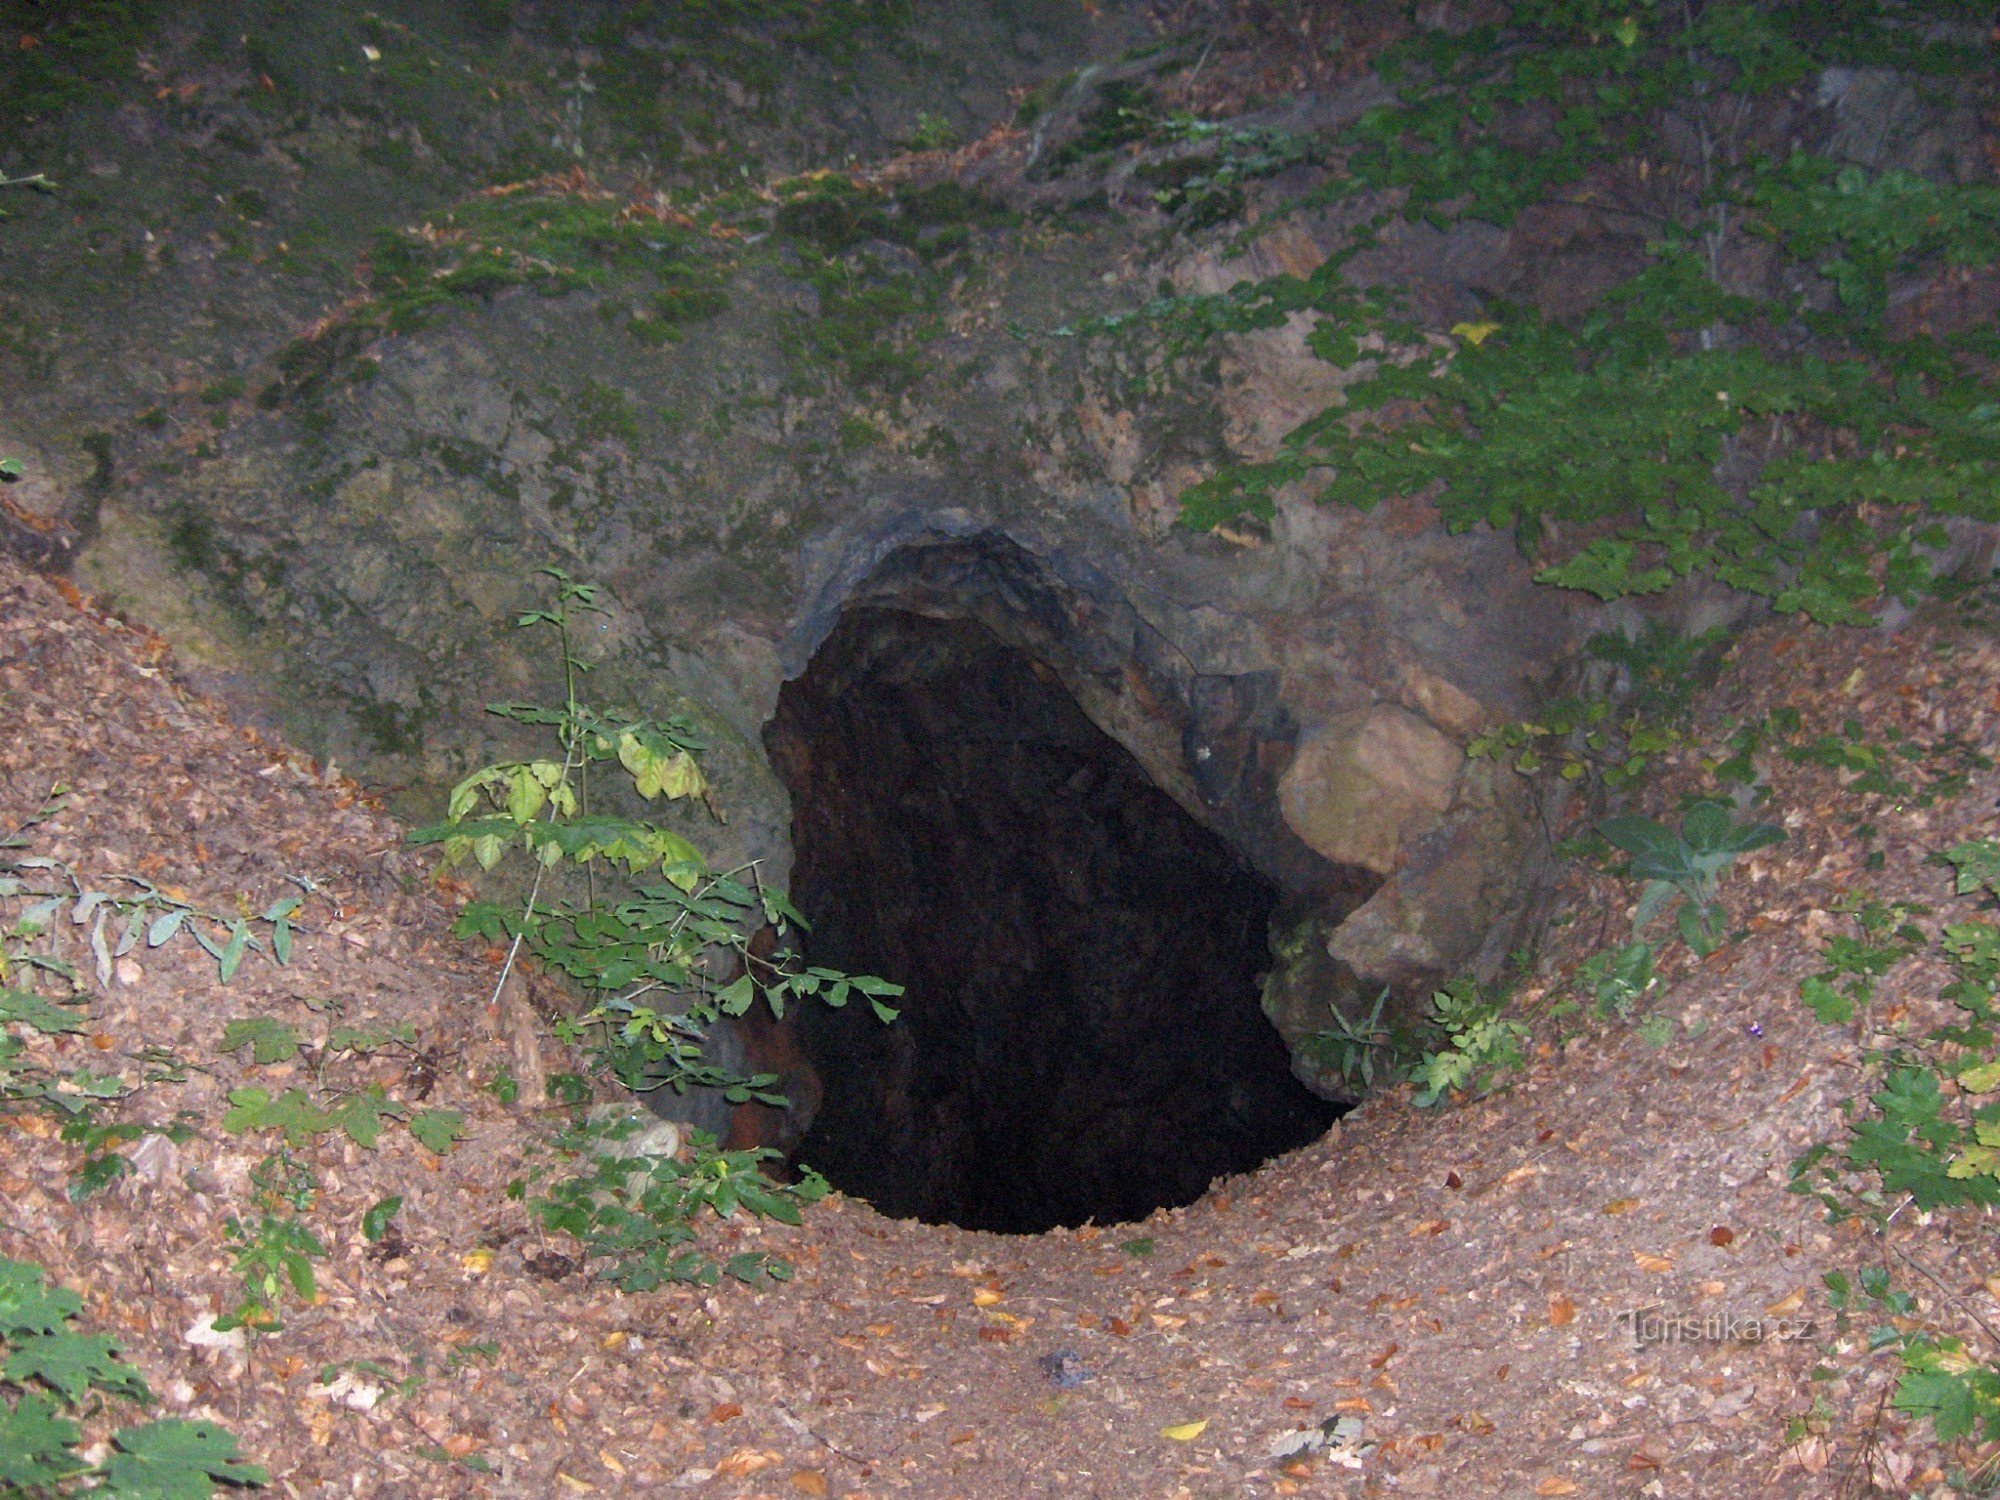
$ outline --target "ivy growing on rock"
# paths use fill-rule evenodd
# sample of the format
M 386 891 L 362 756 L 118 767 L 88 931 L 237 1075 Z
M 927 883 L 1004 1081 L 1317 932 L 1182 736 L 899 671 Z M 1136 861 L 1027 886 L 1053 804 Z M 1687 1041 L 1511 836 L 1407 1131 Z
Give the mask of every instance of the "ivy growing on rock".
M 1861 61 L 1945 81 L 1989 67 L 1975 34 L 1987 13 L 1955 0 L 1857 0 L 1833 8 L 1740 1 L 1702 6 L 1543 0 L 1513 5 L 1504 25 L 1417 35 L 1380 62 L 1396 95 L 1336 138 L 1341 163 L 1316 202 L 1348 206 L 1359 227 L 1315 272 L 1242 282 L 1225 293 L 1161 298 L 1138 312 L 1069 329 L 1102 333 L 1137 322 L 1158 330 L 1169 353 L 1310 314 L 1314 352 L 1359 374 L 1338 403 L 1296 427 L 1268 460 L 1227 467 L 1184 495 L 1183 522 L 1201 529 L 1269 516 L 1288 485 L 1365 510 L 1389 495 L 1426 495 L 1452 528 L 1512 527 L 1547 583 L 1609 598 L 1658 592 L 1681 578 L 1709 577 L 1821 622 L 1859 622 L 1927 585 L 1947 518 L 2000 519 L 2000 408 L 1991 395 L 2000 339 L 1991 325 L 1937 329 L 1890 317 L 1892 297 L 1941 274 L 1993 269 L 2000 240 L 2000 188 L 1868 168 L 1789 147 L 1758 123 L 1831 68 Z M 1646 225 L 1639 269 L 1577 316 L 1494 300 L 1470 319 L 1439 327 L 1395 288 L 1363 284 L 1355 262 L 1409 223 L 1514 225 L 1525 211 L 1554 201 L 1610 223 Z

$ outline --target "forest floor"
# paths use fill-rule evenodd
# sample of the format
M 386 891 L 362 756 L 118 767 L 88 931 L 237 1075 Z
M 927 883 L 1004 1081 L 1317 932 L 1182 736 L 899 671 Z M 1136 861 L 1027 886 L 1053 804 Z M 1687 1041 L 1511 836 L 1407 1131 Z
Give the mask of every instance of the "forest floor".
M 288 966 L 252 952 L 226 987 L 211 956 L 182 941 L 113 956 L 79 1032 L 8 1028 L 46 1077 L 87 1067 L 127 1087 L 97 1118 L 129 1123 L 120 1175 L 76 1200 L 89 1153 L 46 1107 L 0 1108 L 0 1256 L 40 1263 L 84 1300 L 78 1326 L 114 1335 L 169 1414 L 224 1423 L 284 1496 L 626 1495 L 681 1489 L 727 1496 L 1754 1496 L 1953 1492 L 1930 1428 L 1887 1405 L 1897 1366 L 1829 1308 L 1821 1277 L 1897 1255 L 1926 1314 L 1994 1320 L 1992 1224 L 1971 1212 L 1902 1215 L 1884 1239 L 1786 1188 L 1797 1155 L 1839 1134 L 1867 1027 L 1917 1024 L 1937 986 L 1920 958 L 1889 971 L 1854 1026 L 1821 1025 L 1797 998 L 1854 893 L 1951 909 L 1950 879 L 1931 851 L 1991 831 L 2000 772 L 1975 768 L 1946 801 L 1856 792 L 1854 770 L 1769 757 L 1769 815 L 1789 838 L 1739 861 L 1722 886 L 1738 939 L 1703 960 L 1674 945 L 1640 1028 L 1578 1014 L 1542 1023 L 1536 1056 L 1492 1096 L 1419 1111 L 1397 1090 L 1375 1097 L 1321 1141 L 1142 1224 L 1006 1238 L 888 1220 L 838 1194 L 807 1213 L 805 1227 L 712 1222 L 703 1239 L 718 1256 L 761 1247 L 796 1265 L 792 1283 L 617 1293 L 577 1264 L 577 1244 L 539 1229 L 506 1186 L 552 1164 L 553 1114 L 502 1104 L 486 1086 L 512 1057 L 491 995 L 497 957 L 449 936 L 452 900 L 353 784 L 242 728 L 178 683 L 164 642 L 0 562 L 0 825 L 95 888 L 130 873 L 209 910 L 260 912 L 311 877 Z M 1988 630 L 1945 614 L 1894 633 L 1752 632 L 1698 708 L 1695 746 L 1718 744 L 1729 724 L 1791 705 L 1810 729 L 1860 719 L 1872 740 L 1987 744 L 2000 717 L 2000 654 Z M 460 1111 L 463 1137 L 440 1155 L 389 1114 L 372 1149 L 336 1131 L 304 1132 L 292 1152 L 317 1183 L 303 1222 L 324 1246 L 312 1302 L 285 1294 L 281 1332 L 214 1331 L 242 1294 L 228 1222 L 257 1223 L 255 1170 L 281 1143 L 277 1128 L 223 1128 L 232 1089 L 354 1099 L 372 1083 L 408 1112 Z M 1576 865 L 1521 1003 L 1548 1012 L 1580 960 L 1626 938 L 1632 887 Z M 263 1018 L 305 1045 L 260 1067 L 252 1047 L 221 1051 L 226 1026 Z M 1712 785 L 1693 747 L 1648 781 L 1647 810 Z M 1669 1340 L 1634 1339 L 1634 1315 L 1695 1320 Z M 402 1034 L 366 1047 L 328 1047 L 335 1026 Z M 89 977 L 89 922 L 54 934 Z M 401 1196 L 385 1237 L 363 1237 L 370 1206 Z M 56 782 L 72 789 L 55 813 L 34 821 Z

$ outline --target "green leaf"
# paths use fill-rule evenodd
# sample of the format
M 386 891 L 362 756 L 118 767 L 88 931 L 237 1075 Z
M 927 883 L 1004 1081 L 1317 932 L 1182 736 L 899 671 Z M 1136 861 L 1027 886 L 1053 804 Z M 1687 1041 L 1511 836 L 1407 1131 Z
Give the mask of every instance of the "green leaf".
M 756 994 L 754 979 L 746 973 L 720 991 L 716 997 L 716 1004 L 724 1014 L 742 1016 L 749 1008 Z
M 300 1042 L 297 1028 L 290 1023 L 268 1016 L 234 1019 L 226 1024 L 219 1050 L 226 1053 L 250 1046 L 255 1064 L 266 1066 L 289 1060 L 298 1054 Z
M 72 1173 L 66 1192 L 71 1203 L 80 1203 L 96 1192 L 112 1184 L 128 1170 L 129 1164 L 125 1157 L 115 1152 L 107 1152 L 89 1158 Z
M 53 1334 L 62 1331 L 67 1320 L 82 1310 L 81 1298 L 67 1289 L 46 1287 L 47 1274 L 40 1265 L 0 1258 L 0 1336 L 12 1339 L 23 1334 Z
M 223 1116 L 223 1129 L 233 1133 L 269 1129 L 283 1130 L 287 1144 L 296 1149 L 304 1145 L 314 1136 L 334 1127 L 334 1118 L 316 1105 L 302 1089 L 291 1089 L 275 1101 L 263 1088 L 245 1088 L 231 1091 L 229 1095 L 230 1107 Z
M 413 1045 L 415 1041 L 414 1023 L 406 1021 L 387 1028 L 344 1025 L 331 1027 L 327 1041 L 327 1049 L 332 1052 L 348 1051 L 365 1054 L 394 1043 Z
M 428 1149 L 439 1155 L 447 1153 L 455 1142 L 464 1136 L 463 1112 L 447 1109 L 422 1111 L 411 1119 L 409 1126 L 412 1135 Z
M 79 1033 L 87 1029 L 83 1016 L 76 1010 L 52 1004 L 36 993 L 17 989 L 0 989 L 0 1023 L 23 1023 L 44 1034 Z
M 325 1114 L 330 1126 L 343 1130 L 356 1144 L 368 1149 L 374 1149 L 379 1137 L 383 1117 L 402 1119 L 408 1115 L 407 1106 L 387 1098 L 381 1085 L 373 1085 L 345 1098 Z
M 229 983 L 237 972 L 251 943 L 251 936 L 247 923 L 239 917 L 231 925 L 227 942 L 217 956 L 219 981 L 224 984 Z
M 81 1440 L 81 1428 L 61 1415 L 57 1405 L 41 1394 L 25 1392 L 11 1409 L 0 1402 L 0 1496 L 30 1495 L 90 1468 L 73 1450 Z
M 106 1483 L 101 1493 L 119 1500 L 207 1500 L 214 1494 L 214 1481 L 261 1488 L 269 1479 L 263 1467 L 240 1461 L 235 1436 L 211 1423 L 164 1419 L 120 1430 L 113 1437 L 118 1450 L 105 1461 Z
M 1835 988 L 1825 976 L 1814 976 L 1802 982 L 1800 988 L 1801 1000 L 1821 1022 L 1832 1025 L 1843 1025 L 1850 1021 L 1854 1013 L 1854 1004 L 1851 997 Z
M 110 1336 L 81 1334 L 65 1331 L 52 1334 L 30 1334 L 13 1341 L 5 1366 L 0 1368 L 6 1379 L 21 1385 L 38 1378 L 74 1406 L 93 1388 L 136 1401 L 151 1401 L 151 1393 L 137 1370 L 116 1358 L 116 1346 Z
M 388 1230 L 390 1222 L 403 1205 L 404 1199 L 400 1194 L 379 1200 L 365 1212 L 361 1222 L 361 1231 L 364 1239 L 371 1243 L 380 1241 Z

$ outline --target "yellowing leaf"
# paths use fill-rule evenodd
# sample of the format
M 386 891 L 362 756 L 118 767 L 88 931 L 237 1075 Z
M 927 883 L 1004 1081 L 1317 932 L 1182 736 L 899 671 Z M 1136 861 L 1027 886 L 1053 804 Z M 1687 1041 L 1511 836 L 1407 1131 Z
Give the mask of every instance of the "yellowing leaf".
M 973 1299 L 975 1306 L 983 1308 L 992 1307 L 1001 1302 L 1003 1298 L 1000 1292 L 987 1288 L 982 1287 L 974 1290 Z
M 1977 1094 L 2000 1090 L 2000 1061 L 1995 1061 L 1964 1071 L 1958 1075 L 1958 1082 L 1965 1091 Z
M 1805 1295 L 1802 1288 L 1797 1288 L 1765 1307 L 1766 1315 L 1776 1317 L 1787 1316 L 1801 1309 L 1805 1301 Z
M 706 791 L 707 783 L 693 757 L 683 749 L 666 761 L 661 772 L 661 789 L 670 798 L 677 799 L 699 797 Z
M 1950 1177 L 1956 1179 L 1967 1179 L 1977 1176 L 2000 1176 L 2000 1122 L 1979 1122 L 1975 1126 L 1978 1143 L 1969 1147 L 1952 1162 L 1947 1170 Z
M 495 1253 L 489 1248 L 480 1248 L 466 1253 L 460 1257 L 461 1268 L 466 1274 L 474 1276 L 484 1276 L 490 1269 Z
M 530 766 L 516 766 L 508 771 L 508 788 L 505 806 L 508 816 L 518 823 L 529 823 L 539 812 L 546 800 L 546 790 Z
M 1483 344 L 1485 340 L 1503 327 L 1499 323 L 1488 321 L 1456 323 L 1450 330 L 1453 336 L 1463 338 L 1476 347 Z
M 1621 1215 L 1636 1207 L 1639 1200 L 1635 1198 L 1628 1197 L 1612 1200 L 1604 1206 L 1603 1212 L 1608 1215 Z
M 1176 1442 L 1191 1442 L 1202 1434 L 1209 1424 L 1209 1419 L 1205 1418 L 1197 1421 L 1162 1428 L 1162 1436 Z

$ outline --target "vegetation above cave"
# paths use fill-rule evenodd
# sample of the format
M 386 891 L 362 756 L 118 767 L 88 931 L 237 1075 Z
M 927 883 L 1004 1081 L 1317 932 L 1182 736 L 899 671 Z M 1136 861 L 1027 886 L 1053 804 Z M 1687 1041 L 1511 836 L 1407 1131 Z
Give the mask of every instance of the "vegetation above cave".
M 1310 274 L 1282 274 L 1078 325 L 1077 333 L 1147 328 L 1173 353 L 1308 314 L 1319 356 L 1367 372 L 1332 406 L 1294 428 L 1271 459 L 1227 467 L 1187 492 L 1182 519 L 1203 529 L 1269 516 L 1283 487 L 1303 482 L 1325 502 L 1369 507 L 1394 494 L 1432 497 L 1451 527 L 1512 526 L 1547 582 L 1608 598 L 1659 592 L 1680 578 L 1710 577 L 1821 621 L 1857 622 L 1924 587 L 1946 518 L 2000 519 L 2000 413 L 1991 391 L 2000 342 L 1990 321 L 1953 316 L 1948 288 L 1992 271 L 2000 238 L 2000 192 L 1972 160 L 1949 180 L 1872 167 L 1797 145 L 1812 95 L 1841 88 L 1856 68 L 1899 68 L 1917 89 L 1986 97 L 1993 80 L 1982 6 L 1953 3 L 1619 5 L 1577 0 L 1507 7 L 1504 22 L 1410 35 L 1377 63 L 1396 96 L 1337 135 L 1330 178 L 1287 210 L 1343 206 L 1355 224 L 1346 244 Z M 1585 303 L 1556 310 L 1498 300 L 1443 322 L 1396 286 L 1355 275 L 1357 261 L 1407 225 L 1520 227 L 1525 213 L 1554 203 L 1574 207 L 1639 250 L 1634 273 Z M 1285 221 L 1284 208 L 1245 231 L 1248 242 Z

